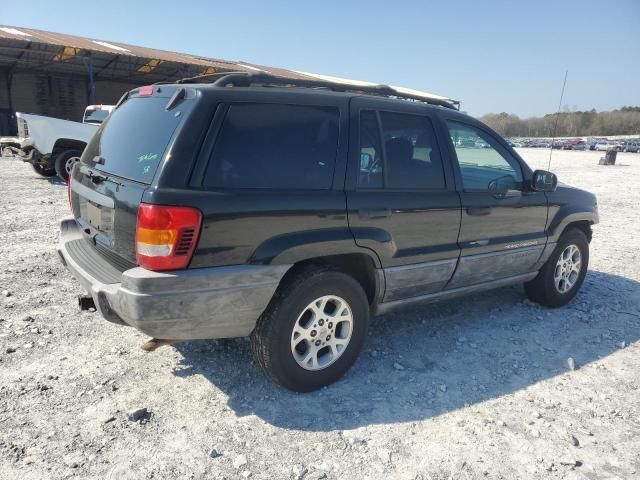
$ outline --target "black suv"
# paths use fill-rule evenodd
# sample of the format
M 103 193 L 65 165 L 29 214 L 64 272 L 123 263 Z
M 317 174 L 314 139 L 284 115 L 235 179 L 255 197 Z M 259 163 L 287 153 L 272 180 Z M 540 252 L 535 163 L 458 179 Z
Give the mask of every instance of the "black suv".
M 399 308 L 522 282 L 530 299 L 553 308 L 566 304 L 577 294 L 587 271 L 591 225 L 598 221 L 596 198 L 590 193 L 562 185 L 547 171 L 532 171 L 507 142 L 482 123 L 457 111 L 452 100 L 379 86 L 374 87 L 231 73 L 210 83 L 183 83 L 146 86 L 128 92 L 93 138 L 70 176 L 69 195 L 73 216 L 62 221 L 59 254 L 67 267 L 91 295 L 81 300 L 111 322 L 133 326 L 154 338 L 149 347 L 178 340 L 251 336 L 256 361 L 275 382 L 295 391 L 310 391 L 335 381 L 353 364 L 365 341 L 369 318 Z

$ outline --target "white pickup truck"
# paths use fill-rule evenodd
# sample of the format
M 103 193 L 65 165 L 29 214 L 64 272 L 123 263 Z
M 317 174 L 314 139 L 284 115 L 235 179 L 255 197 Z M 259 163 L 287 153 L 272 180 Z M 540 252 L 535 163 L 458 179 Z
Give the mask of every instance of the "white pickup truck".
M 35 171 L 41 175 L 49 177 L 57 174 L 65 182 L 74 164 L 78 161 L 87 144 L 101 124 L 115 107 L 111 105 L 90 105 L 85 110 L 82 123 L 38 115 L 16 112 L 20 149 L 12 149 L 25 161 L 31 163 Z

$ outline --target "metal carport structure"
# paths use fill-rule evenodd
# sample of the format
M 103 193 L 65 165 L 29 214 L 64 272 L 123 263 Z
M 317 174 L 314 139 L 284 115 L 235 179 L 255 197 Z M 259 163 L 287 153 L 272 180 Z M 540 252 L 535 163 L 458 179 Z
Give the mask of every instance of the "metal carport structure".
M 47 115 L 72 120 L 79 120 L 86 105 L 91 104 L 112 104 L 126 91 L 138 86 L 161 81 L 173 81 L 181 78 L 213 73 L 232 71 L 262 71 L 278 75 L 300 77 L 306 76 L 294 71 L 210 58 L 70 35 L 12 26 L 0 26 L 0 136 L 15 134 L 15 111 Z

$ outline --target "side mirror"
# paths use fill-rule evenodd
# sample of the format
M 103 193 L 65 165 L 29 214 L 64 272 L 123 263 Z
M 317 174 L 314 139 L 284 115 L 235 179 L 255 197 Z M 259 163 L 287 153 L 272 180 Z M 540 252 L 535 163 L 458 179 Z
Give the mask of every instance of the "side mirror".
M 496 198 L 503 198 L 507 195 L 508 191 L 516 188 L 516 182 L 514 178 L 510 175 L 506 175 L 493 180 L 488 184 L 488 189 L 492 196 Z
M 531 190 L 538 192 L 551 192 L 555 191 L 557 186 L 558 180 L 556 175 L 548 171 L 542 170 L 534 170 L 531 181 Z

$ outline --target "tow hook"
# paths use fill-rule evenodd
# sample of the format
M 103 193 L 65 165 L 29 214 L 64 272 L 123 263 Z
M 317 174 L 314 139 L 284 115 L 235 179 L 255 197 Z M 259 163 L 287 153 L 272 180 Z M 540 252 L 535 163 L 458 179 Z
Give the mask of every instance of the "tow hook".
M 178 341 L 176 340 L 164 339 L 160 339 L 152 338 L 147 341 L 142 345 L 142 349 L 147 352 L 151 352 L 161 347 L 166 345 L 170 345 Z
M 79 295 L 78 298 L 78 302 L 80 309 L 80 310 L 84 311 L 91 310 L 91 309 L 95 312 L 96 308 L 94 301 L 92 297 L 88 295 Z

